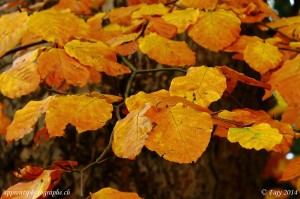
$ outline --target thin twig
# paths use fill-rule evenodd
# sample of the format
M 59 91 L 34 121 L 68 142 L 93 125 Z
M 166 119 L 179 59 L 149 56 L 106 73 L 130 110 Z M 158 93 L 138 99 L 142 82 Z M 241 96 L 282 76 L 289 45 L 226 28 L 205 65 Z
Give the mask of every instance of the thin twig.
M 282 47 L 278 47 L 278 49 L 282 50 L 291 51 L 295 52 L 300 53 L 300 50 L 288 48 Z
M 253 125 L 253 123 L 247 124 L 238 123 L 238 122 L 222 118 L 221 118 L 216 115 L 212 114 L 211 117 L 215 119 L 220 120 L 220 121 L 232 124 L 236 126 L 243 127 L 248 127 L 252 125 Z
M 124 63 L 132 70 L 132 72 L 128 81 L 125 93 L 125 98 L 128 98 L 130 94 L 132 84 L 135 77 L 137 73 L 137 70 L 135 66 L 131 63 L 124 57 L 122 56 L 121 58 Z
M 0 58 L 1 58 L 10 54 L 13 54 L 14 53 L 28 48 L 34 46 L 45 43 L 47 43 L 47 41 L 43 40 L 40 41 L 32 43 L 22 46 L 15 48 L 7 52 L 2 56 Z
M 158 68 L 156 69 L 151 69 L 143 70 L 139 70 L 138 69 L 137 74 L 149 73 L 154 72 L 169 71 L 178 71 L 184 73 L 188 72 L 184 69 L 178 68 Z
M 268 25 L 262 22 L 259 22 L 260 24 L 270 29 L 271 30 L 280 34 L 284 37 L 292 41 L 299 41 L 295 39 L 294 38 L 290 38 L 290 37 L 279 30 L 276 29 L 271 27 Z
M 122 118 L 120 114 L 120 107 L 124 105 L 126 103 L 124 102 L 121 103 L 115 106 L 116 110 L 116 115 L 118 119 L 119 120 L 123 119 Z

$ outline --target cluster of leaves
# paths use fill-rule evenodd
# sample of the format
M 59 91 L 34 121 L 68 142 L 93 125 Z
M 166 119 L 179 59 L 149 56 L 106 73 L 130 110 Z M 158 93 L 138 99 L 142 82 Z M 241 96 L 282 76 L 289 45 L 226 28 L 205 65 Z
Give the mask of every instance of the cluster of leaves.
M 21 139 L 30 133 L 40 117 L 45 113 L 45 126 L 41 131 L 49 137 L 63 136 L 66 125 L 70 124 L 76 127 L 78 133 L 101 128 L 112 118 L 113 105 L 120 120 L 115 124 L 111 138 L 112 151 L 120 158 L 135 159 L 144 146 L 167 160 L 179 163 L 189 163 L 196 162 L 207 148 L 212 135 L 226 138 L 231 142 L 237 142 L 243 147 L 249 149 L 273 151 L 285 154 L 289 151 L 296 134 L 292 126 L 296 129 L 300 128 L 299 100 L 300 74 L 300 57 L 296 52 L 299 45 L 300 32 L 299 27 L 300 17 L 278 18 L 263 0 L 226 0 L 196 1 L 192 0 L 166 1 L 150 1 L 146 4 L 139 1 L 128 0 L 128 6 L 113 9 L 107 13 L 101 12 L 92 15 L 92 10 L 100 6 L 102 2 L 86 0 L 62 0 L 50 9 L 42 10 L 43 2 L 21 11 L 3 15 L 0 19 L 0 57 L 15 52 L 14 47 L 19 44 L 24 51 L 18 52 L 12 66 L 0 74 L 0 92 L 10 98 L 17 98 L 31 93 L 39 88 L 41 83 L 66 92 L 70 85 L 83 87 L 90 83 L 95 84 L 101 81 L 100 71 L 110 76 L 130 74 L 126 91 L 122 97 L 94 92 L 86 94 L 48 96 L 40 101 L 31 101 L 23 108 L 16 112 L 12 122 L 1 112 L 4 104 L 0 104 L 0 133 L 5 134 L 7 143 Z M 247 109 L 223 110 L 212 112 L 209 108 L 211 103 L 232 92 L 238 81 L 266 89 L 265 99 L 276 93 L 285 105 L 281 121 L 275 120 L 266 112 Z M 253 69 L 262 75 L 261 81 L 256 80 L 225 66 L 196 66 L 196 55 L 185 42 L 174 40 L 175 36 L 187 31 L 188 36 L 201 46 L 213 51 L 234 52 L 233 59 L 244 60 Z M 151 93 L 141 91 L 134 95 L 130 95 L 131 85 L 136 73 L 161 71 L 176 70 L 186 72 L 185 76 L 177 77 L 172 80 L 169 90 L 161 90 Z M 49 170 L 27 166 L 15 176 L 31 180 L 30 183 L 20 183 L 10 187 L 7 191 L 26 189 L 45 191 L 50 190 L 57 184 L 64 169 L 54 167 Z M 274 29 L 278 33 L 270 38 L 264 39 L 254 36 L 241 35 L 241 23 L 258 23 L 267 17 L 272 17 L 273 22 L 259 24 L 262 30 Z M 135 67 L 125 58 L 139 52 L 143 53 L 157 62 L 170 67 L 143 71 Z M 92 198 L 140 198 L 135 194 L 118 192 L 109 187 L 91 195 Z M 296 179 L 300 174 L 295 175 L 288 166 L 282 180 Z M 125 104 L 129 112 L 123 119 L 119 116 L 119 108 Z M 77 166 L 74 162 L 70 163 L 62 162 L 68 166 Z M 103 20 L 109 20 L 106 26 L 102 26 Z M 300 169 L 295 163 L 289 167 Z M 40 45 L 29 48 L 33 42 Z M 95 162 L 103 160 L 101 155 Z M 37 195 L 32 198 L 37 198 L 42 195 Z

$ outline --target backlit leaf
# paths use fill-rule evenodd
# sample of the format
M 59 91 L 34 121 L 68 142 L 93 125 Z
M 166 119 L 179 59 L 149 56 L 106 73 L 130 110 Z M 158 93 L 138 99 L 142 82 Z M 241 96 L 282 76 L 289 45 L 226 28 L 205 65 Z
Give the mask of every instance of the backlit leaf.
M 41 115 L 43 113 L 47 110 L 49 103 L 49 102 L 53 100 L 53 97 L 48 97 L 48 98 L 41 101 L 31 101 L 23 108 L 19 110 L 15 113 L 13 122 L 9 125 L 7 129 L 6 140 L 8 142 L 10 142 L 14 140 L 18 140 L 25 136 L 26 134 L 30 133 L 33 129 L 32 127 L 35 125 L 38 119 Z
M 91 199 L 126 199 L 124 198 L 133 199 L 143 199 L 139 197 L 138 194 L 129 192 L 122 192 L 112 188 L 108 187 L 102 189 L 97 192 L 90 195 Z
M 60 178 L 61 172 L 56 170 L 44 170 L 37 178 L 32 181 L 26 182 L 21 182 L 14 185 L 10 187 L 5 191 L 3 193 L 1 197 L 3 199 L 14 198 L 18 199 L 23 198 L 25 197 L 23 190 L 25 191 L 25 190 L 33 194 L 28 196 L 32 199 L 34 199 L 38 198 L 44 195 L 42 194 L 48 190 L 50 190 L 59 182 Z
M 113 108 L 111 102 L 112 99 L 108 96 L 99 94 L 98 97 L 95 93 L 94 96 L 84 95 L 76 95 L 56 96 L 49 105 L 47 110 L 45 119 L 47 128 L 51 137 L 56 136 L 64 136 L 64 130 L 68 124 L 74 125 L 79 133 L 89 130 L 96 130 L 104 126 L 107 121 L 112 117 L 112 113 Z
M 43 171 L 44 170 L 40 167 L 36 166 L 31 167 L 33 166 L 25 166 L 24 168 L 19 170 L 20 171 L 14 171 L 13 174 L 17 177 L 22 179 L 26 179 L 31 180 L 36 179 Z
M 91 0 L 60 0 L 56 5 L 51 8 L 54 9 L 59 10 L 68 9 L 68 7 L 71 11 L 77 14 L 87 14 L 85 15 L 91 14 Z
M 153 125 L 151 121 L 144 115 L 146 111 L 150 108 L 150 104 L 147 104 L 144 109 L 140 110 L 137 109 L 132 111 L 123 119 L 118 121 L 115 126 L 113 131 L 114 133 L 112 145 L 112 149 L 117 156 L 122 158 L 133 159 L 140 153 L 148 137 L 148 134 L 151 130 Z
M 0 75 L 0 90 L 2 94 L 10 98 L 14 98 L 29 94 L 30 93 L 38 88 L 40 83 L 40 77 L 37 71 L 37 67 L 36 60 L 39 52 L 40 51 L 36 50 L 28 53 L 20 57 L 14 61 L 12 67 L 10 68 L 6 71 L 1 74 Z
M 171 24 L 170 24 L 166 22 L 160 17 L 151 17 L 150 22 L 149 22 L 145 31 L 145 34 L 152 33 L 150 32 L 156 33 L 160 36 L 170 39 L 174 37 L 177 33 L 177 28 L 175 25 Z
M 46 52 L 42 53 L 37 60 L 38 66 L 38 70 L 41 77 L 49 86 L 54 86 L 60 88 L 63 84 L 65 82 L 72 85 L 82 87 L 86 85 L 90 77 L 90 73 L 88 69 L 73 58 L 68 56 L 66 52 L 62 49 L 53 48 Z
M 187 44 L 184 42 L 175 41 L 169 40 L 156 34 L 157 33 L 150 33 L 150 34 L 139 40 L 139 46 L 142 52 L 146 54 L 151 58 L 160 63 L 172 66 L 180 66 L 191 65 L 195 64 L 195 54 L 192 50 L 188 48 Z
M 180 103 L 172 107 L 162 108 L 158 109 L 151 107 L 145 114 L 151 121 L 156 123 L 156 125 L 150 133 L 145 145 L 149 150 L 154 151 L 160 155 L 165 159 L 171 161 L 181 163 L 187 163 L 196 162 L 198 159 L 206 149 L 210 140 L 212 128 L 212 122 L 211 117 L 208 113 L 195 111 L 195 110 Z
M 2 15 L 0 19 L 0 57 L 13 48 L 18 44 L 21 38 L 25 33 L 27 31 L 28 21 L 28 16 L 26 12 L 17 12 L 9 14 L 3 15 Z
M 266 42 L 256 41 L 257 42 L 249 43 L 243 53 L 245 61 L 248 63 L 251 68 L 257 71 L 261 74 L 263 74 L 272 69 L 276 68 L 280 63 L 282 58 L 282 54 L 279 52 L 278 48 Z
M 231 52 L 238 52 L 242 53 L 244 51 L 248 44 L 258 41 L 264 41 L 258 37 L 254 36 L 251 36 L 241 35 L 236 41 L 226 48 L 225 47 L 224 51 Z
M 88 27 L 84 20 L 78 17 L 68 11 L 69 10 L 58 11 L 51 9 L 41 11 L 39 12 L 35 12 L 31 15 L 28 23 L 30 31 L 34 32 L 41 36 L 45 40 L 51 42 L 56 42 L 62 45 L 67 42 L 72 38 L 83 35 L 87 32 Z
M 95 43 L 87 42 L 82 42 L 78 40 L 74 40 L 70 42 L 69 42 L 64 46 L 65 50 L 69 56 L 76 58 L 80 63 L 85 65 L 90 66 L 97 70 L 101 72 L 104 72 L 109 75 L 113 76 L 125 74 L 131 72 L 129 68 L 121 64 L 117 63 L 116 53 L 113 49 L 109 47 L 105 44 L 101 42 L 100 41 Z
M 239 128 L 230 128 L 228 132 L 228 140 L 233 143 L 238 141 L 240 145 L 245 148 L 250 149 L 255 148 L 253 149 L 258 150 L 265 149 L 269 151 L 272 150 L 275 145 L 281 143 L 283 136 L 277 129 L 271 127 L 268 123 L 263 123 L 256 125 L 251 126 L 253 127 Z
M 187 7 L 197 8 L 201 10 L 202 9 L 209 10 L 213 10 L 218 2 L 218 0 L 205 0 L 207 1 L 199 0 L 179 0 L 178 3 L 178 4 L 183 5 Z
M 137 4 L 139 5 L 124 7 L 116 8 L 111 10 L 108 15 L 111 22 L 114 23 L 121 25 L 128 26 L 131 24 L 131 17 L 132 13 L 140 8 L 141 7 L 146 5 L 144 4 Z
M 213 51 L 218 51 L 223 49 L 231 44 L 239 37 L 240 30 L 240 23 L 241 23 L 239 19 L 232 11 L 228 11 L 220 9 L 221 10 L 207 12 L 201 11 L 200 12 L 198 20 L 189 30 L 189 35 L 194 41 L 200 45 Z
M 182 77 L 177 77 L 173 79 L 171 83 L 170 90 L 172 96 L 178 96 L 183 97 L 199 105 L 205 107 L 209 107 L 210 103 L 216 101 L 221 98 L 226 88 L 226 79 L 222 72 L 216 68 L 209 67 L 203 66 L 198 67 L 193 67 L 189 68 L 187 75 Z
M 290 125 L 296 126 L 294 127 L 298 130 L 300 130 L 300 105 L 298 104 L 294 105 L 292 105 L 287 108 L 282 116 L 282 120 L 280 121 L 287 123 L 292 124 Z
M 183 10 L 175 10 L 171 13 L 166 14 L 162 16 L 163 20 L 167 22 L 168 23 L 175 25 L 178 29 L 178 31 L 176 32 L 180 33 L 184 32 L 188 27 L 188 26 L 193 24 L 196 23 L 197 20 L 199 15 L 199 10 L 190 8 Z
M 298 158 L 291 160 L 291 161 L 287 166 L 284 171 L 282 178 L 279 180 L 283 181 L 287 181 L 292 180 L 300 176 L 300 158 Z

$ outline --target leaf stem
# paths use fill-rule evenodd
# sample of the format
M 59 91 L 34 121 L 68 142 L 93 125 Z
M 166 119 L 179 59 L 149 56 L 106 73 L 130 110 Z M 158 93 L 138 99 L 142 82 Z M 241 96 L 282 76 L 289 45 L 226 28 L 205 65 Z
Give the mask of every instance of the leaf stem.
M 132 72 L 129 79 L 127 83 L 125 94 L 125 96 L 124 94 L 125 98 L 128 98 L 130 94 L 132 84 L 134 79 L 136 75 L 138 70 L 137 69 L 134 65 L 127 60 L 124 56 L 121 56 L 122 61 L 132 70 Z
M 15 48 L 7 52 L 3 55 L 0 57 L 1 58 L 10 54 L 12 54 L 19 51 L 26 49 L 30 47 L 35 46 L 40 44 L 47 43 L 47 41 L 43 40 L 40 41 L 32 43 L 22 46 Z

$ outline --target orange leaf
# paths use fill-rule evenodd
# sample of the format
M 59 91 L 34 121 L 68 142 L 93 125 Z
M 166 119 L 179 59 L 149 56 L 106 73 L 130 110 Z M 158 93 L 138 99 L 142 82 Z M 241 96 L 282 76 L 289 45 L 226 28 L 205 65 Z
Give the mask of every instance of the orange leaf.
M 169 40 L 156 34 L 157 33 L 149 33 L 151 34 L 147 35 L 143 38 L 139 39 L 139 46 L 142 52 L 146 54 L 151 58 L 160 63 L 172 66 L 180 66 L 191 65 L 195 64 L 195 54 L 192 50 L 188 48 L 187 44 L 184 42 L 175 41 Z
M 56 96 L 51 102 L 47 110 L 45 119 L 47 128 L 51 137 L 56 136 L 64 136 L 64 130 L 67 124 L 71 124 L 76 127 L 78 133 L 80 133 L 89 130 L 96 130 L 104 126 L 107 121 L 113 117 L 111 113 L 113 109 L 112 104 L 115 100 L 108 95 L 104 95 L 95 93 L 90 94 L 92 95 L 76 95 Z M 99 109 L 101 109 L 101 114 L 99 114 Z M 66 107 L 70 107 L 67 110 Z
M 126 56 L 134 54 L 135 52 L 139 50 L 139 46 L 138 42 L 134 41 L 131 41 L 131 42 L 120 45 L 115 47 L 117 53 L 123 56 Z
M 8 51 L 15 47 L 19 42 L 21 38 L 25 33 L 27 30 L 27 28 L 28 16 L 26 12 L 16 12 L 10 14 L 2 15 L 0 19 L 0 33 L 1 31 L 0 38 L 0 57 L 2 56 Z
M 222 72 L 216 68 L 209 67 L 203 66 L 198 67 L 193 67 L 189 68 L 187 75 L 182 77 L 177 77 L 172 80 L 170 88 L 170 92 L 172 96 L 178 96 L 183 97 L 203 107 L 209 107 L 210 103 L 216 101 L 221 98 L 226 88 L 226 79 Z
M 239 19 L 232 11 L 228 11 L 220 9 L 221 10 L 207 12 L 201 11 L 200 12 L 198 20 L 189 30 L 189 35 L 194 41 L 200 45 L 213 51 L 218 51 L 223 49 L 233 43 L 239 36 L 240 30 L 240 23 L 241 23 Z
M 288 123 L 296 127 L 297 131 L 298 130 L 300 129 L 300 105 L 298 104 L 297 104 L 293 106 L 290 106 L 287 108 L 282 116 L 282 120 L 280 121 L 287 123 Z
M 97 192 L 90 195 L 91 199 L 143 199 L 139 197 L 138 194 L 129 192 L 122 192 L 112 188 L 108 187 L 102 189 Z
M 18 140 L 20 139 L 33 130 L 32 128 L 36 123 L 41 114 L 45 112 L 48 107 L 50 101 L 54 99 L 51 96 L 41 101 L 31 101 L 23 108 L 15 113 L 13 122 L 9 125 L 7 129 L 6 140 L 8 142 L 10 142 L 14 140 Z
M 236 41 L 226 48 L 225 47 L 224 51 L 229 52 L 238 52 L 242 53 L 244 51 L 248 44 L 258 41 L 264 41 L 258 37 L 254 36 L 251 36 L 241 35 Z
M 162 19 L 168 23 L 176 26 L 178 30 L 177 32 L 180 33 L 184 32 L 188 27 L 189 26 L 196 23 L 197 20 L 199 15 L 199 10 L 197 9 L 188 8 L 184 10 L 175 10 L 171 13 L 166 14 L 162 16 Z
M 77 14 L 87 14 L 85 15 L 91 14 L 91 0 L 60 0 L 56 5 L 51 8 L 57 10 L 69 9 L 73 12 Z
M 57 42 L 61 45 L 67 42 L 72 38 L 76 36 L 81 36 L 87 33 L 88 27 L 84 20 L 72 14 L 69 10 L 57 11 L 53 9 L 49 9 L 42 11 L 38 12 L 34 12 L 30 17 L 28 25 L 29 25 L 29 30 L 41 36 L 45 40 L 51 42 Z
M 273 73 L 272 74 L 270 79 L 268 83 L 272 85 L 272 90 L 268 91 L 267 90 L 263 99 L 265 99 L 270 96 L 271 96 L 274 91 L 277 90 L 279 91 L 283 98 L 289 105 L 296 104 L 299 102 L 300 95 L 298 91 L 300 88 L 300 55 L 297 55 L 294 59 L 290 60 L 288 60 L 284 63 L 280 69 Z
M 208 113 L 195 111 L 195 110 L 180 103 L 172 107 L 162 108 L 158 109 L 151 107 L 145 114 L 151 121 L 156 123 L 156 125 L 150 133 L 145 146 L 150 150 L 155 151 L 165 159 L 171 161 L 179 163 L 187 163 L 196 162 L 198 159 L 206 149 L 210 140 L 213 125 L 212 122 L 211 117 Z
M 283 181 L 287 181 L 292 180 L 300 176 L 300 158 L 296 158 L 296 159 L 291 160 L 291 162 L 289 163 L 284 171 L 282 178 L 279 180 Z
M 11 122 L 10 119 L 5 116 L 2 109 L 3 109 L 4 105 L 0 103 L 0 135 L 2 135 L 6 134 L 7 130 L 7 128 Z
M 128 26 L 130 25 L 132 20 L 131 17 L 132 13 L 140 8 L 141 7 L 146 5 L 144 4 L 137 4 L 139 5 L 124 7 L 116 8 L 111 10 L 108 15 L 111 22 L 111 23 L 115 23 L 121 25 Z
M 177 27 L 174 25 L 170 24 L 166 22 L 160 17 L 151 17 L 151 19 L 145 31 L 145 34 L 147 34 L 152 32 L 156 33 L 161 36 L 169 39 L 174 37 L 177 33 Z
M 179 0 L 178 4 L 182 4 L 184 6 L 194 8 L 209 10 L 213 10 L 216 6 L 218 2 L 218 0 L 205 0 L 207 1 L 199 0 Z
M 63 161 L 58 161 L 52 164 L 52 166 L 50 168 L 54 170 L 69 171 L 74 169 L 74 167 L 77 167 L 78 163 L 77 161 L 67 160 L 61 160 Z
M 14 185 L 10 187 L 5 191 L 3 193 L 1 197 L 2 199 L 15 198 L 25 198 L 30 197 L 28 198 L 34 199 L 38 198 L 43 195 L 43 193 L 50 190 L 59 182 L 60 178 L 61 172 L 56 170 L 44 170 L 37 178 L 31 181 L 27 182 L 21 182 Z M 24 194 L 23 190 L 27 190 L 29 195 Z
M 220 69 L 225 76 L 227 81 L 227 90 L 230 94 L 232 92 L 236 85 L 238 81 L 251 85 L 261 87 L 269 90 L 271 89 L 271 85 L 268 84 L 263 82 L 258 81 L 252 78 L 248 77 L 243 74 L 236 71 L 226 66 L 216 67 L 219 69 Z
M 37 178 L 43 171 L 44 170 L 40 167 L 34 166 L 35 167 L 29 166 L 25 166 L 24 168 L 19 170 L 18 172 L 16 171 L 13 172 L 14 175 L 19 178 L 24 179 L 32 180 Z
M 82 87 L 86 85 L 90 77 L 90 73 L 88 69 L 73 58 L 69 57 L 63 49 L 52 48 L 47 52 L 45 52 L 40 55 L 37 60 L 39 73 L 42 79 L 50 86 L 54 86 L 60 88 L 63 84 L 65 82 L 72 85 Z M 51 60 L 51 62 L 48 61 Z
M 259 41 L 255 41 L 257 42 L 249 43 L 243 53 L 245 61 L 248 63 L 251 68 L 257 71 L 261 74 L 263 74 L 270 70 L 275 68 L 279 65 L 281 61 L 282 55 L 279 51 L 278 48 L 266 42 Z
M 90 32 L 96 32 L 101 30 L 102 29 L 102 25 L 103 19 L 106 15 L 106 13 L 100 12 L 96 14 L 92 17 L 87 20 L 87 25 L 88 23 Z
M 25 54 L 14 61 L 12 67 L 6 71 L 1 74 L 0 75 L 0 90 L 3 94 L 4 95 L 10 98 L 14 98 L 19 97 L 23 95 L 26 95 L 37 89 L 39 86 L 40 81 L 40 77 L 37 71 L 37 66 L 36 61 L 37 55 L 38 57 L 39 50 L 35 50 Z
M 78 40 L 74 40 L 70 42 L 69 42 L 64 46 L 65 50 L 69 56 L 76 58 L 80 63 L 85 65 L 90 66 L 99 71 L 102 72 L 102 71 L 109 75 L 113 76 L 125 74 L 131 72 L 129 68 L 125 66 L 118 63 L 117 62 L 116 54 L 114 50 L 105 44 L 101 42 L 100 41 L 95 43 L 87 42 L 82 42 Z
M 146 117 L 144 115 L 146 111 L 150 108 L 150 104 L 148 104 L 141 110 L 136 109 L 132 111 L 123 119 L 118 121 L 115 126 L 113 131 L 114 133 L 112 145 L 112 149 L 117 156 L 121 158 L 134 159 L 141 151 L 148 137 L 148 134 L 151 130 L 153 126 L 151 121 Z
M 48 140 L 49 140 L 50 136 L 46 127 L 43 127 L 43 128 L 37 131 L 34 137 L 34 143 L 40 144 Z

